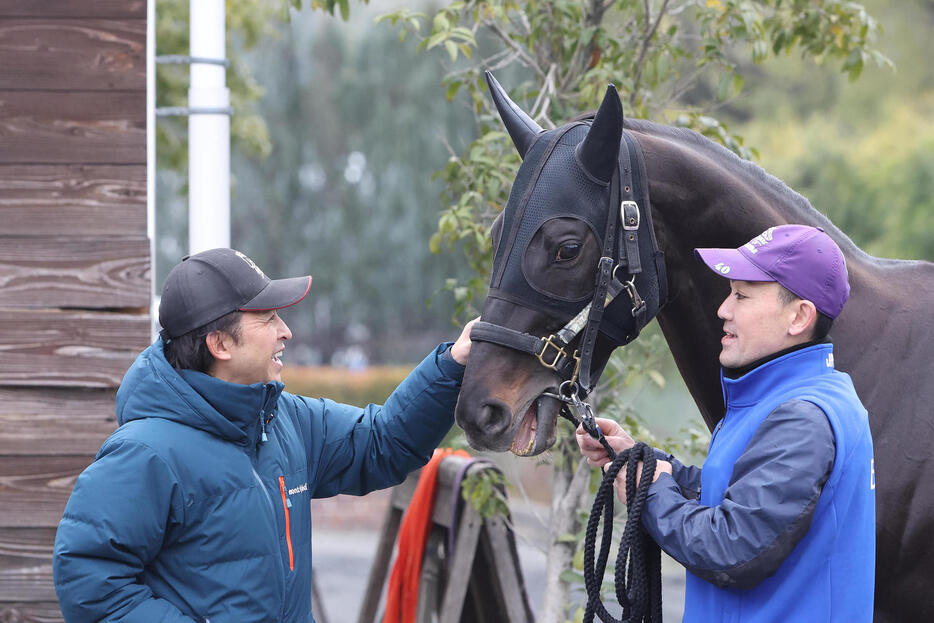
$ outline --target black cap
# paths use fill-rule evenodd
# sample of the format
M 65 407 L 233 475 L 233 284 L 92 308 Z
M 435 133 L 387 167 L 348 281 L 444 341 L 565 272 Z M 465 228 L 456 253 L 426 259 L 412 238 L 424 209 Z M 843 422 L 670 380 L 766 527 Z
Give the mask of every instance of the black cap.
M 227 248 L 217 248 L 186 257 L 170 272 L 163 287 L 159 311 L 159 321 L 163 328 L 161 335 L 167 339 L 176 338 L 234 311 L 262 311 L 285 308 L 295 304 L 305 298 L 311 286 L 312 277 L 308 276 L 277 280 L 270 280 L 253 261 L 241 252 Z

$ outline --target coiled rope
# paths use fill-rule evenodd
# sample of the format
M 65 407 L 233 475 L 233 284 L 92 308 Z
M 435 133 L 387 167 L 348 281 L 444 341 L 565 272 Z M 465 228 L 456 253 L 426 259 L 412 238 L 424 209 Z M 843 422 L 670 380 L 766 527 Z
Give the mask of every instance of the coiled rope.
M 662 623 L 661 596 L 661 561 L 660 548 L 642 527 L 641 517 L 650 485 L 654 476 L 656 461 L 653 449 L 641 442 L 617 455 L 610 453 L 613 460 L 606 472 L 595 498 L 585 535 L 584 556 L 584 577 L 588 600 L 583 619 L 584 623 L 593 623 L 595 614 L 605 623 Z M 600 594 L 611 545 L 615 494 L 613 483 L 625 464 L 626 468 L 625 482 L 627 505 L 627 517 L 617 556 L 614 577 L 617 601 L 623 607 L 622 619 L 616 619 L 604 608 Z M 602 519 L 604 524 L 599 555 L 595 562 L 596 537 Z M 639 461 L 644 465 L 638 485 L 636 481 Z
M 659 547 L 643 528 L 641 518 L 649 488 L 653 480 L 656 467 L 656 457 L 652 448 L 641 442 L 617 455 L 607 441 L 596 422 L 590 405 L 579 400 L 575 392 L 552 396 L 566 403 L 559 413 L 575 425 L 581 424 L 585 431 L 602 444 L 612 461 L 606 470 L 594 501 L 585 534 L 584 553 L 584 579 L 588 600 L 583 619 L 583 623 L 593 623 L 595 615 L 604 623 L 662 623 L 661 592 L 661 553 Z M 614 581 L 617 601 L 622 608 L 622 619 L 615 619 L 602 604 L 600 592 L 611 547 L 614 509 L 614 481 L 625 464 L 626 468 L 625 487 L 627 503 L 627 517 L 615 564 Z M 603 526 L 599 557 L 595 560 L 596 538 L 602 520 Z M 642 463 L 642 473 L 637 485 L 638 464 Z M 572 408 L 579 413 L 579 418 L 570 413 Z

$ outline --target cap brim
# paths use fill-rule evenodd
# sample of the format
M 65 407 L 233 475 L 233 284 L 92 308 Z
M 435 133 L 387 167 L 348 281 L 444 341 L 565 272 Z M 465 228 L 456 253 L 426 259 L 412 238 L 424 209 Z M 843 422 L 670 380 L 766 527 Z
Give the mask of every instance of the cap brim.
M 732 280 L 751 281 L 776 281 L 769 274 L 760 269 L 754 264 L 737 249 L 727 248 L 698 248 L 694 250 L 696 256 L 718 275 Z
M 312 280 L 311 276 L 300 277 L 276 280 L 272 280 L 252 299 L 239 308 L 240 311 L 265 311 L 284 308 L 294 305 L 304 299 L 310 289 Z

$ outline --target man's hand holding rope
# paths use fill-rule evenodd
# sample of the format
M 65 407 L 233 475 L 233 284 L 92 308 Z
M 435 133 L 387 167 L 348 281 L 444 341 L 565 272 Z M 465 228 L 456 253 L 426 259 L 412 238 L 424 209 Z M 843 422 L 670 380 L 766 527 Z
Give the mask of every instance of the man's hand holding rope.
M 583 455 L 591 466 L 600 467 L 605 470 L 611 464 L 611 459 L 602 445 L 585 431 L 582 426 L 578 426 L 576 433 L 576 439 Z M 615 421 L 604 418 L 594 418 L 607 441 L 617 454 L 634 446 L 636 441 Z M 625 471 L 621 471 L 614 483 L 614 487 L 621 502 L 626 503 Z M 658 460 L 652 482 L 656 481 L 661 473 L 672 473 L 670 462 Z M 641 479 L 642 463 L 640 460 L 637 470 L 637 482 Z

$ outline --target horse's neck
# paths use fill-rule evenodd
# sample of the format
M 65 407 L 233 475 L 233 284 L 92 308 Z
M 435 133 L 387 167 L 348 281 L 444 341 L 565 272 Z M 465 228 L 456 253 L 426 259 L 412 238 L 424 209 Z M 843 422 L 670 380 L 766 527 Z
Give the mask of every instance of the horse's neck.
M 803 198 L 774 178 L 715 149 L 686 143 L 670 136 L 639 135 L 645 156 L 656 232 L 666 257 L 670 300 L 657 317 L 679 369 L 707 424 L 711 428 L 722 416 L 724 408 L 719 380 L 718 356 L 721 349 L 722 323 L 715 313 L 729 290 L 727 281 L 713 273 L 694 257 L 693 249 L 699 247 L 737 247 L 772 225 L 799 223 L 823 227 L 840 245 L 846 255 L 855 300 L 848 307 L 858 307 L 865 322 L 877 325 L 885 321 L 871 310 L 862 311 L 866 295 L 878 280 L 879 261 L 861 251 Z M 839 332 L 845 343 L 844 360 L 853 358 L 849 345 L 859 340 L 844 317 Z

